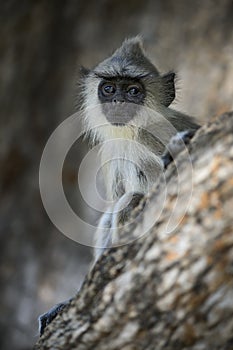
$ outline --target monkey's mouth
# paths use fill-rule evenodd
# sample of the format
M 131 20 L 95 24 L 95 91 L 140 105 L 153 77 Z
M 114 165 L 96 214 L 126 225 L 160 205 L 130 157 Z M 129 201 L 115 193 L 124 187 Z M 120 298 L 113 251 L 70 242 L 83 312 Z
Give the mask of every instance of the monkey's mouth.
M 115 126 L 120 126 L 118 127 L 123 126 L 125 125 L 125 123 L 113 122 L 112 122 L 110 123 Z
M 102 109 L 104 114 L 106 118 L 112 125 L 117 126 L 123 126 L 132 120 L 136 115 L 140 107 L 139 105 L 132 103 L 126 103 L 117 104 L 109 103 L 106 103 L 102 104 Z

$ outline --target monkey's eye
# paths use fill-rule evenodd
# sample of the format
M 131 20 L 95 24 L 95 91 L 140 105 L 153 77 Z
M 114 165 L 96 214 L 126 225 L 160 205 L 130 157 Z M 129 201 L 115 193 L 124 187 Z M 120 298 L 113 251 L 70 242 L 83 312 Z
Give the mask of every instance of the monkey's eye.
M 135 85 L 130 85 L 129 87 L 128 85 L 127 92 L 128 94 L 133 97 L 136 96 L 138 96 L 139 95 L 141 91 L 139 86 Z
M 116 88 L 114 84 L 108 83 L 104 84 L 102 87 L 102 91 L 105 96 L 112 95 L 116 92 Z

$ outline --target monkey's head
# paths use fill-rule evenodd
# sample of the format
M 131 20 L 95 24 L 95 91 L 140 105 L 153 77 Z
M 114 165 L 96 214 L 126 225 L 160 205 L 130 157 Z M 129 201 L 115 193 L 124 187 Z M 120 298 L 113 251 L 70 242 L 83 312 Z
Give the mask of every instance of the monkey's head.
M 130 127 L 131 123 L 136 123 L 137 127 L 143 126 L 143 120 L 140 120 L 140 112 L 144 106 L 160 113 L 161 108 L 168 107 L 175 98 L 174 73 L 170 72 L 162 76 L 146 56 L 140 37 L 135 37 L 124 41 L 121 47 L 114 52 L 113 55 L 103 61 L 92 70 L 83 69 L 83 109 L 85 117 L 84 127 L 88 131 L 93 128 L 98 129 L 100 125 L 105 124 L 105 129 L 100 128 L 97 137 L 104 138 L 108 135 L 114 136 L 118 131 L 122 132 L 126 129 Z

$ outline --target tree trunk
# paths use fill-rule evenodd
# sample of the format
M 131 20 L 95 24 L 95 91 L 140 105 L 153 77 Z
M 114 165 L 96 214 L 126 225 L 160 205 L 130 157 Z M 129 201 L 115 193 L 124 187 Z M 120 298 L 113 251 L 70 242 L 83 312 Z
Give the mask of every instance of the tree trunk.
M 70 349 L 85 350 L 89 349 L 114 350 L 118 349 L 131 350 L 135 349 L 158 350 L 190 349 L 194 350 L 233 350 L 233 171 L 232 161 L 233 155 L 233 113 L 226 113 L 215 121 L 206 125 L 199 130 L 188 147 L 190 159 L 183 151 L 177 158 L 176 162 L 171 164 L 165 173 L 167 195 L 164 200 L 164 183 L 162 177 L 147 200 L 141 216 L 138 210 L 133 215 L 134 219 L 128 227 L 122 230 L 122 239 L 132 240 L 129 244 L 107 250 L 87 277 L 81 290 L 68 307 L 46 328 L 45 333 L 36 345 L 34 349 Z

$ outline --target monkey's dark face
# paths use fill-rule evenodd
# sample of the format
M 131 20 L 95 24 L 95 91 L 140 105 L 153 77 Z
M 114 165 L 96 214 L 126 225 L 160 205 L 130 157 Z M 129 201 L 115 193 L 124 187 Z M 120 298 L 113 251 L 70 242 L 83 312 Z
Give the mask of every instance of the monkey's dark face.
M 102 109 L 104 114 L 106 118 L 111 124 L 116 125 L 123 125 L 132 120 L 140 108 L 141 105 L 143 105 L 146 94 L 145 89 L 143 85 L 139 80 L 124 78 L 113 78 L 109 79 L 102 79 L 98 87 L 98 96 L 101 103 Z

